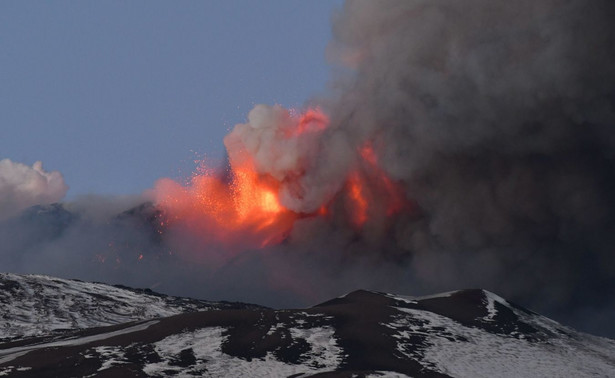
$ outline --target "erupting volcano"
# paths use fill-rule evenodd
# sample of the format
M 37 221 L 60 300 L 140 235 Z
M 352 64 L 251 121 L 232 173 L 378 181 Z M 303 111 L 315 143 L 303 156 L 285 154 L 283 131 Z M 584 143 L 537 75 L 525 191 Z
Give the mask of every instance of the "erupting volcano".
M 155 187 L 155 201 L 165 213 L 167 225 L 180 224 L 202 237 L 204 242 L 222 244 L 229 252 L 247 248 L 259 248 L 278 243 L 285 239 L 297 219 L 308 217 L 340 217 L 358 232 L 374 217 L 380 223 L 384 216 L 392 216 L 404 209 L 406 202 L 401 185 L 393 181 L 378 165 L 377 155 L 370 140 L 356 152 L 356 158 L 338 187 L 329 193 L 319 195 L 320 201 L 315 205 L 306 203 L 306 198 L 313 198 L 310 185 L 306 183 L 307 174 L 317 157 L 320 141 L 325 138 L 330 124 L 327 116 L 320 108 L 309 108 L 301 113 L 276 106 L 257 105 L 250 113 L 246 124 L 238 124 L 224 140 L 229 159 L 229 167 L 221 171 L 209 167 L 202 161 L 186 186 L 167 178 L 160 180 Z
M 53 38 L 42 32 L 41 46 L 27 44 L 28 52 L 7 73 L 10 80 L 20 68 L 24 75 L 7 87 L 7 98 L 24 94 L 22 105 L 9 103 L 15 115 L 15 137 L 0 138 L 20 157 L 24 146 L 53 166 L 63 167 L 47 152 L 65 160 L 71 146 L 87 147 L 88 160 L 70 159 L 66 178 L 83 180 L 69 191 L 61 172 L 43 170 L 42 165 L 0 159 L 0 266 L 7 272 L 36 273 L 155 289 L 167 294 L 258 303 L 279 308 L 308 306 L 358 289 L 419 295 L 479 287 L 584 330 L 615 337 L 615 297 L 615 263 L 615 27 L 615 0 L 450 1 L 444 0 L 376 1 L 348 0 L 333 15 L 324 56 L 332 67 L 325 87 L 308 88 L 319 79 L 309 68 L 319 62 L 309 46 L 288 32 L 318 33 L 313 17 L 302 11 L 289 28 L 281 4 L 250 9 L 245 18 L 236 17 L 237 7 L 222 7 L 230 18 L 218 20 L 225 31 L 213 29 L 212 7 L 172 9 L 161 9 L 151 30 L 135 28 L 145 40 L 117 37 L 94 45 L 80 26 L 73 34 L 55 26 L 58 20 L 41 30 L 63 32 Z M 190 151 L 207 154 L 208 141 L 224 139 L 225 162 L 199 161 L 193 175 L 177 180 L 165 178 Z M 83 48 L 94 46 L 89 58 L 82 50 L 32 60 L 29 51 L 49 51 L 48 42 L 63 41 L 65 35 L 83 37 Z M 254 101 L 303 104 L 292 110 L 279 105 L 256 105 L 229 133 L 220 127 Z M 46 73 L 33 74 L 25 63 L 53 62 L 35 67 L 64 69 L 55 86 Z M 85 90 L 62 86 L 71 78 L 84 85 L 103 78 L 100 89 Z M 15 46 L 28 39 L 22 22 L 15 23 Z M 73 119 L 75 125 L 54 133 L 52 125 Z M 55 104 L 56 92 L 70 95 L 66 104 Z M 81 131 L 91 133 L 91 146 L 80 142 Z M 153 11 L 145 18 L 136 10 L 135 21 L 155 20 Z M 107 57 L 106 52 L 126 53 L 126 57 Z M 26 91 L 25 79 L 33 80 L 36 86 Z M 117 62 L 117 75 L 105 64 Z M 111 30 L 106 21 L 90 23 Z M 218 36 L 232 36 L 232 43 L 224 43 Z M 79 65 L 94 62 L 91 72 Z M 46 125 L 38 133 L 29 125 Z M 90 189 L 116 195 L 89 194 Z M 246 46 L 234 44 L 245 36 Z M 97 11 L 78 13 L 98 17 Z M 165 27 L 171 20 L 183 25 Z M 132 27 L 124 17 L 117 22 Z

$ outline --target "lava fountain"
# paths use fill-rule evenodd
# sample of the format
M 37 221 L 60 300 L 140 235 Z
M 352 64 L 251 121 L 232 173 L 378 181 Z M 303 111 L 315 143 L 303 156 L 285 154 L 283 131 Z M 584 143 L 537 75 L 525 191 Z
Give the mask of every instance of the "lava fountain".
M 284 109 L 280 106 L 257 105 L 249 114 L 248 123 L 236 125 L 232 132 L 224 140 L 229 158 L 229 169 L 224 172 L 216 171 L 202 162 L 187 184 L 183 185 L 170 179 L 158 180 L 154 190 L 155 201 L 165 214 L 165 222 L 168 227 L 180 226 L 198 236 L 202 242 L 219 245 L 232 254 L 249 249 L 256 249 L 279 243 L 287 237 L 297 219 L 309 217 L 331 217 L 340 212 L 348 225 L 359 231 L 369 222 L 370 217 L 391 216 L 403 209 L 406 201 L 400 184 L 393 182 L 378 165 L 377 157 L 371 143 L 367 143 L 357 152 L 358 160 L 346 174 L 343 186 L 317 206 L 315 211 L 303 211 L 285 202 L 281 192 L 290 193 L 294 200 L 304 197 L 305 187 L 301 183 L 316 156 L 320 141 L 326 137 L 329 126 L 329 119 L 320 108 L 310 108 L 302 112 Z M 340 202 L 343 206 L 332 206 Z

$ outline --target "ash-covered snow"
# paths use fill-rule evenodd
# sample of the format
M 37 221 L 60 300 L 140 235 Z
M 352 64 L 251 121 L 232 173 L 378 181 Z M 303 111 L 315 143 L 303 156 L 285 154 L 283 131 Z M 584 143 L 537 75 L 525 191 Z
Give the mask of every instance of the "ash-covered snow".
M 465 325 L 453 319 L 433 312 L 404 307 L 395 307 L 401 312 L 387 327 L 395 331 L 392 336 L 397 340 L 397 353 L 404 357 L 419 361 L 424 367 L 453 377 L 598 377 L 615 376 L 615 341 L 576 332 L 540 315 L 532 314 L 507 306 L 518 318 L 522 322 L 534 327 L 538 334 L 528 338 L 523 333 L 499 334 L 478 326 Z M 506 305 L 506 301 L 494 294 L 483 291 L 485 298 L 484 304 L 488 315 L 482 319 L 487 322 L 496 321 L 497 311 L 495 304 Z M 424 340 L 420 343 L 416 342 L 417 338 Z
M 71 338 L 58 341 L 21 346 L 5 349 L 0 349 L 0 364 L 3 364 L 23 355 L 33 350 L 53 347 L 76 346 L 106 339 L 121 335 L 144 330 L 159 321 L 155 320 L 152 320 L 150 321 L 119 330 L 75 338 Z
M 337 342 L 334 336 L 335 330 L 331 327 L 316 327 L 312 328 L 289 328 L 293 339 L 305 339 L 312 349 L 304 357 L 308 360 L 303 364 L 319 369 L 332 370 L 336 368 L 341 361 L 343 354 L 343 350 L 337 346 Z
M 222 335 L 224 329 L 220 327 L 212 327 L 210 328 L 205 328 L 190 332 L 186 332 L 169 336 L 154 344 L 154 348 L 161 360 L 160 362 L 152 363 L 145 366 L 143 370 L 148 376 L 161 376 L 181 373 L 185 375 L 203 375 L 207 372 L 211 376 L 215 367 L 213 366 L 207 367 L 206 365 L 209 360 L 219 363 L 225 359 L 220 347 L 225 338 Z M 183 354 L 190 353 L 192 357 L 193 361 L 188 370 L 187 368 L 177 361 L 177 357 Z
M 102 366 L 98 370 L 99 372 L 121 364 L 126 364 L 127 362 L 125 359 L 125 354 L 122 348 L 115 346 L 101 346 L 94 348 L 94 350 L 102 361 Z
M 32 369 L 30 367 L 14 366 L 5 366 L 7 367 L 0 368 L 0 376 L 9 376 L 17 372 L 22 372 L 27 371 Z
M 162 295 L 150 291 L 136 290 L 99 283 L 84 282 L 39 275 L 20 275 L 0 272 L 0 342 L 18 338 L 45 335 L 52 331 L 71 330 L 111 325 L 154 318 L 165 317 L 187 312 L 213 310 L 230 306 L 226 304 Z
M 240 358 L 226 354 L 222 350 L 222 345 L 226 342 L 225 328 L 219 327 L 210 327 L 170 336 L 156 343 L 155 348 L 156 353 L 161 357 L 162 361 L 146 365 L 143 370 L 148 376 L 163 376 L 171 374 L 194 375 L 204 375 L 218 377 L 227 376 L 286 377 L 290 375 L 306 373 L 312 374 L 336 370 L 341 360 L 341 350 L 336 344 L 333 328 L 321 327 L 306 329 L 295 328 L 291 329 L 291 337 L 305 339 L 312 349 L 304 355 L 305 361 L 300 364 L 285 363 L 277 359 L 272 353 L 268 353 L 264 358 L 254 358 L 250 360 Z M 178 358 L 181 354 L 190 356 L 193 361 L 189 368 L 182 365 Z
M 497 311 L 495 305 L 496 302 L 506 305 L 507 303 L 504 299 L 488 291 L 484 291 L 485 296 L 486 308 L 488 313 L 486 317 L 485 316 L 485 320 L 493 320 L 497 313 Z
M 252 306 L 186 314 L 105 328 L 67 333 L 56 333 L 49 337 L 14 341 L 0 346 L 0 376 L 35 377 L 46 374 L 60 376 L 73 374 L 86 377 L 130 375 L 136 373 L 157 377 L 171 376 L 236 376 L 269 377 L 327 375 L 385 377 L 449 376 L 454 377 L 615 377 L 615 341 L 583 334 L 514 304 L 492 293 L 481 290 L 464 290 L 422 297 L 401 296 L 360 290 L 305 310 L 276 310 Z M 20 325 L 42 319 L 52 319 L 56 324 L 87 324 L 87 315 L 110 322 L 137 316 L 126 307 L 114 310 L 111 294 L 122 304 L 132 300 L 133 310 L 143 305 L 142 315 L 174 314 L 184 309 L 167 297 L 123 288 L 36 276 L 3 275 L 4 291 L 10 291 L 17 299 L 14 307 L 21 311 L 6 316 Z M 76 318 L 66 318 L 75 302 L 91 300 L 87 306 L 77 306 Z M 110 301 L 102 311 L 96 308 L 96 300 Z M 25 316 L 28 307 L 34 308 L 32 316 Z
M 367 378 L 412 378 L 407 375 L 400 373 L 388 371 L 378 371 L 373 374 L 370 374 L 365 377 Z
M 409 302 L 414 302 L 422 300 L 438 298 L 444 298 L 449 297 L 454 294 L 458 292 L 459 291 L 451 291 L 447 292 L 444 292 L 435 294 L 420 296 L 413 296 L 401 295 L 387 294 L 389 297 L 402 300 Z

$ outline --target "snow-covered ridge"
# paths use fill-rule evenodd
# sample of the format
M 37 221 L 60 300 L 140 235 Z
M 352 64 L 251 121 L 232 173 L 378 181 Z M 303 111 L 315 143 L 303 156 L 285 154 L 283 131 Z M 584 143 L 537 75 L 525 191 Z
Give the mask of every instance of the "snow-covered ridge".
M 573 377 L 613 376 L 615 369 L 615 341 L 578 332 L 543 316 L 525 310 L 486 290 L 467 290 L 426 297 L 417 297 L 411 302 L 408 297 L 388 295 L 398 301 L 400 314 L 395 316 L 393 321 L 384 325 L 395 332 L 391 335 L 397 340 L 395 353 L 419 361 L 424 368 L 453 377 L 543 377 L 548 376 Z M 476 312 L 471 320 L 466 315 L 473 306 Z M 457 305 L 455 309 L 441 305 L 446 302 L 450 305 Z M 441 303 L 428 302 L 435 299 Z
M 422 300 L 437 298 L 442 298 L 449 297 L 454 294 L 458 292 L 459 291 L 448 291 L 450 292 L 445 292 L 428 295 L 420 296 L 399 295 L 389 294 L 385 294 L 388 296 L 392 298 L 399 299 L 409 302 L 414 302 Z
M 615 350 L 612 343 L 597 339 L 586 339 L 582 341 L 566 336 L 553 337 L 546 341 L 531 341 L 526 339 L 511 337 L 505 338 L 479 328 L 464 326 L 447 317 L 419 310 L 401 309 L 405 313 L 388 326 L 397 331 L 397 353 L 416 358 L 426 368 L 454 377 L 530 377 L 565 376 L 574 377 L 611 376 L 615 370 Z M 413 339 L 418 335 L 425 336 L 424 345 L 418 349 Z
M 53 331 L 71 330 L 119 324 L 133 321 L 170 316 L 187 312 L 210 310 L 232 307 L 232 304 L 211 302 L 163 295 L 141 290 L 136 290 L 99 283 L 84 282 L 39 275 L 20 275 L 0 272 L 0 341 L 6 341 L 10 339 L 46 335 Z
M 5 322 L 28 332 L 28 325 L 45 337 L 0 343 L 0 376 L 37 377 L 43 375 L 66 376 L 131 376 L 136 373 L 152 376 L 245 376 L 260 377 L 309 376 L 324 374 L 328 376 L 441 377 L 517 377 L 573 376 L 578 377 L 611 376 L 615 368 L 615 341 L 580 333 L 484 290 L 464 290 L 422 297 L 411 297 L 360 290 L 307 309 L 277 310 L 257 306 L 220 304 L 165 296 L 140 290 L 38 276 L 5 275 L 0 275 L 2 306 L 14 311 L 5 317 Z M 158 319 L 65 333 L 45 331 L 39 322 L 47 321 L 56 327 L 76 325 L 80 327 L 105 321 L 114 323 L 150 315 Z M 27 317 L 26 308 L 35 309 Z M 219 311 L 194 311 L 213 308 Z

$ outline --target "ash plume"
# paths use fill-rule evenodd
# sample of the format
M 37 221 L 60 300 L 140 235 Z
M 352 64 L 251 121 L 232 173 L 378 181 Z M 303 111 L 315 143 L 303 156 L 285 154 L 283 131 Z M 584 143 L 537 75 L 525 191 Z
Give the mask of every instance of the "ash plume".
M 418 217 L 396 220 L 394 238 L 381 238 L 379 248 L 407 256 L 407 264 L 419 286 L 435 288 L 486 287 L 539 309 L 572 319 L 576 312 L 615 315 L 615 256 L 613 252 L 615 229 L 615 30 L 612 26 L 615 4 L 609 1 L 552 0 L 501 2 L 474 0 L 461 2 L 431 1 L 347 2 L 334 20 L 334 39 L 328 52 L 333 60 L 346 66 L 332 86 L 340 95 L 330 103 L 331 130 L 320 146 L 319 165 L 305 175 L 304 183 L 331 183 L 345 166 L 333 167 L 341 151 L 355 151 L 359 145 L 371 140 L 385 172 L 405 186 L 407 196 L 415 200 L 421 211 Z M 610 327 L 605 323 L 592 325 L 597 329 Z
M 229 165 L 226 171 L 196 174 L 188 185 L 164 178 L 145 195 L 128 198 L 85 197 L 68 203 L 33 208 L 0 223 L 0 264 L 6 271 L 43 273 L 151 288 L 168 293 L 210 299 L 240 300 L 274 306 L 305 306 L 360 288 L 417 295 L 473 287 L 485 288 L 580 329 L 614 337 L 615 291 L 615 70 L 615 30 L 610 26 L 615 16 L 615 3 L 605 0 L 469 1 L 348 1 L 333 18 L 333 39 L 326 52 L 334 65 L 330 97 L 313 100 L 301 115 L 277 106 L 257 105 L 225 139 Z

